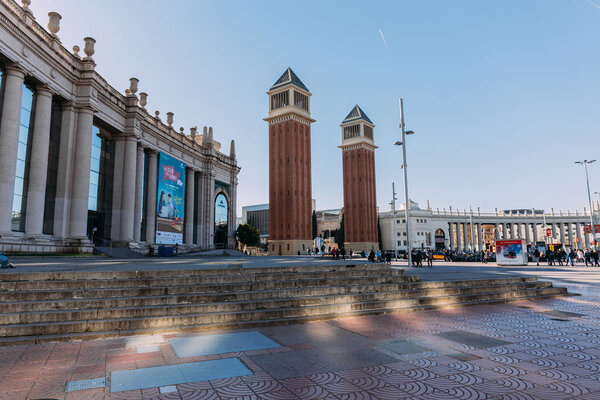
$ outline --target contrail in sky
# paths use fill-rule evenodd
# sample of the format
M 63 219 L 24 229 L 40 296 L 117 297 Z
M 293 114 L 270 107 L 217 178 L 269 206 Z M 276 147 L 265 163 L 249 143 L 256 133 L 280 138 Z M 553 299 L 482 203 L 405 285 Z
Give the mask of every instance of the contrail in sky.
M 595 3 L 590 0 L 586 0 L 589 4 L 596 8 L 600 10 L 600 5 L 599 5 Z
M 383 41 L 386 48 L 388 48 L 387 42 L 383 33 L 380 27 L 379 29 L 379 33 Z

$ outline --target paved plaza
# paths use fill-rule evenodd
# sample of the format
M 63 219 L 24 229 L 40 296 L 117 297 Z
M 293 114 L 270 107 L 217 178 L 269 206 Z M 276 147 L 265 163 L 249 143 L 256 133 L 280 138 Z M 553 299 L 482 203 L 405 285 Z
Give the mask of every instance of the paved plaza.
M 424 280 L 462 279 L 506 275 L 535 275 L 583 295 L 551 299 L 430 311 L 347 318 L 296 325 L 276 326 L 233 332 L 180 333 L 22 346 L 0 347 L 0 399 L 381 399 L 600 399 L 600 326 L 600 296 L 597 292 L 600 268 L 573 267 L 499 267 L 493 264 L 458 264 L 437 262 L 433 268 L 407 269 L 407 274 L 417 274 Z M 242 262 L 252 266 L 286 263 L 329 262 L 320 259 L 275 257 L 241 257 L 237 258 L 197 258 L 114 260 L 121 268 L 162 268 L 166 266 L 207 268 Z M 87 259 L 57 258 L 47 260 L 17 259 L 18 270 L 116 268 L 110 259 L 94 258 Z

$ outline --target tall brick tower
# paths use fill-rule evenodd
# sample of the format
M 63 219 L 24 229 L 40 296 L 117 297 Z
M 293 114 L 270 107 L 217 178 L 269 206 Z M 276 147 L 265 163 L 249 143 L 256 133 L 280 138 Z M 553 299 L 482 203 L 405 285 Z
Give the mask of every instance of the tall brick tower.
M 342 143 L 343 167 L 344 197 L 344 221 L 345 241 L 344 245 L 347 251 L 363 251 L 378 250 L 378 242 L 376 188 L 374 150 L 378 147 L 374 145 L 373 132 L 374 124 L 357 104 L 342 122 Z
M 269 97 L 269 115 L 265 119 L 269 124 L 269 253 L 277 255 L 293 255 L 306 252 L 312 245 L 311 139 L 311 123 L 316 121 L 310 118 L 310 92 L 289 67 L 267 93 Z

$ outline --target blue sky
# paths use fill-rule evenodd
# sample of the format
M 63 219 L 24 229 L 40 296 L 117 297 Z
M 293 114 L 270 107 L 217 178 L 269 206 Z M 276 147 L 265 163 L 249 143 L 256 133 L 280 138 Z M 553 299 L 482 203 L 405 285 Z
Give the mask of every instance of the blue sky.
M 148 92 L 148 111 L 175 112 L 175 127 L 213 126 L 216 138 L 228 152 L 230 139 L 235 139 L 240 167 L 238 206 L 268 202 L 268 128 L 262 119 L 268 114 L 266 92 L 289 65 L 312 92 L 312 114 L 317 121 L 312 128 L 312 187 L 318 210 L 343 206 L 340 122 L 357 102 L 375 123 L 377 198 L 380 210 L 388 210 L 393 180 L 402 199 L 401 148 L 392 145 L 399 137 L 398 97 L 404 97 L 406 128 L 416 131 L 407 144 L 410 197 L 424 206 L 429 199 L 433 208 L 479 208 L 486 211 L 508 208 L 581 209 L 587 205 L 584 171 L 573 161 L 600 157 L 600 3 L 583 0 L 329 1 L 197 1 L 33 0 L 31 8 L 40 24 L 47 25 L 47 11 L 57 11 L 63 16 L 59 36 L 67 49 L 76 44 L 83 48 L 83 36 L 97 39 L 95 59 L 98 71 L 118 90 L 126 89 L 132 76 L 140 78 L 140 91 Z M 592 191 L 600 191 L 600 161 L 590 167 Z M 385 34 L 387 47 L 378 32 Z

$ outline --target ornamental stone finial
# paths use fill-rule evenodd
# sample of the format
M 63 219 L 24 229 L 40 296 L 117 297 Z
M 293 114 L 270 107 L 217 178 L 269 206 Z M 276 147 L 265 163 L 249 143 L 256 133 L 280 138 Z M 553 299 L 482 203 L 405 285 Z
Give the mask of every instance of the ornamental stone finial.
M 180 127 L 179 131 L 180 129 L 180 133 L 183 137 L 185 135 L 184 131 L 184 127 Z
M 145 107 L 147 104 L 147 93 L 143 92 L 141 92 L 139 96 L 140 97 L 140 101 L 139 103 L 142 108 L 146 108 Z
M 129 90 L 131 94 L 135 95 L 138 89 L 138 85 L 139 81 L 137 78 L 133 77 L 131 78 L 130 79 L 130 85 Z
M 92 37 L 85 37 L 84 40 L 85 43 L 84 48 L 84 53 L 88 56 L 84 58 L 87 60 L 91 60 L 95 52 L 94 46 L 96 42 Z
M 192 139 L 192 140 L 196 140 L 195 139 L 197 135 L 197 127 L 193 127 L 191 128 L 190 129 L 190 135 Z
M 81 56 L 79 55 L 80 47 L 78 45 L 74 45 L 72 49 L 73 49 L 73 54 L 76 58 L 81 59 Z
M 23 11 L 30 12 L 29 7 L 30 3 L 31 5 L 31 0 L 21 0 L 22 6 Z
M 160 112 L 157 110 L 154 112 L 155 116 L 156 119 L 160 119 L 159 116 Z
M 235 141 L 233 140 L 231 140 L 230 151 L 230 158 L 234 158 L 236 157 L 235 146 Z
M 214 142 L 213 141 L 213 128 L 211 127 L 209 127 L 208 134 L 208 138 L 210 143 Z
M 60 29 L 60 25 L 61 15 L 55 12 L 50 12 L 48 13 L 49 19 L 48 28 L 49 32 L 53 35 L 56 35 Z
M 167 123 L 169 126 L 170 127 L 172 126 L 174 119 L 173 120 L 174 113 L 172 112 L 167 112 Z

